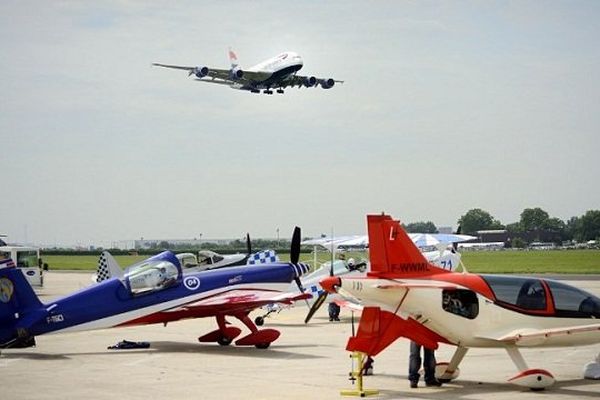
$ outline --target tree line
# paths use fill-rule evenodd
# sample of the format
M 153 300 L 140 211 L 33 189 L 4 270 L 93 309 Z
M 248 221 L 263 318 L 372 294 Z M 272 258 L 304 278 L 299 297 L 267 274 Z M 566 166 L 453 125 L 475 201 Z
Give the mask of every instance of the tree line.
M 505 230 L 514 237 L 522 237 L 525 233 L 546 232 L 552 232 L 562 241 L 572 240 L 578 242 L 583 242 L 600 239 L 600 210 L 590 210 L 580 216 L 575 216 L 565 221 L 555 217 L 551 217 L 549 213 L 538 207 L 533 208 L 526 208 L 521 212 L 519 221 L 505 224 L 492 216 L 489 212 L 479 208 L 470 209 L 458 219 L 457 223 L 461 228 L 461 233 L 476 236 L 478 231 L 487 230 Z M 415 222 L 404 226 L 408 232 L 438 233 L 437 227 L 431 222 Z

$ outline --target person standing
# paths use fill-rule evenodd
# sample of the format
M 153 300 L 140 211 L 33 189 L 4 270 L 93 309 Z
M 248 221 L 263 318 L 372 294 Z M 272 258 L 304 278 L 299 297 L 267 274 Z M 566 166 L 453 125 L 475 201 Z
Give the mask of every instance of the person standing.
M 436 360 L 434 350 L 425 347 L 413 341 L 410 344 L 409 368 L 409 372 L 408 379 L 409 379 L 411 388 L 417 388 L 420 375 L 419 370 L 421 366 L 421 362 L 423 361 L 424 375 L 425 385 L 428 387 L 441 387 L 441 382 L 436 379 L 435 374 Z M 421 348 L 423 347 L 423 359 L 421 359 Z

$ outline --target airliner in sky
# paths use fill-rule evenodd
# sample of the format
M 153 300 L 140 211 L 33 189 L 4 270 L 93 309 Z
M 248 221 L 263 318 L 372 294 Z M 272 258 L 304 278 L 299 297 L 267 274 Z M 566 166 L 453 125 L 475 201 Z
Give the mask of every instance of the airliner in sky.
M 183 66 L 155 63 L 151 65 L 162 67 L 179 69 L 188 71 L 188 76 L 195 75 L 197 81 L 227 85 L 234 89 L 245 90 L 255 93 L 273 94 L 272 89 L 276 89 L 277 93 L 283 94 L 286 87 L 313 87 L 320 86 L 324 89 L 330 89 L 337 83 L 344 82 L 330 78 L 325 79 L 312 76 L 301 76 L 296 74 L 303 66 L 303 59 L 296 52 L 286 52 L 262 62 L 248 69 L 243 69 L 239 66 L 236 55 L 230 48 L 229 57 L 231 64 L 231 69 L 224 69 L 210 68 L 206 66 Z

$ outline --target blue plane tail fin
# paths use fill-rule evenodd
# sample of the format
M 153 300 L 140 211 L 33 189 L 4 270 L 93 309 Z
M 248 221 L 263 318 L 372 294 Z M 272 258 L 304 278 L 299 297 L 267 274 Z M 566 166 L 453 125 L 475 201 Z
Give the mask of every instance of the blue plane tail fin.
M 108 279 L 116 277 L 120 279 L 123 277 L 124 273 L 118 263 L 112 255 L 107 251 L 103 251 L 99 259 L 98 264 L 96 276 L 96 282 L 101 282 Z
M 17 325 L 22 316 L 32 310 L 42 308 L 42 304 L 23 274 L 22 271 L 16 268 L 11 259 L 0 260 L 0 347 L 15 338 Z

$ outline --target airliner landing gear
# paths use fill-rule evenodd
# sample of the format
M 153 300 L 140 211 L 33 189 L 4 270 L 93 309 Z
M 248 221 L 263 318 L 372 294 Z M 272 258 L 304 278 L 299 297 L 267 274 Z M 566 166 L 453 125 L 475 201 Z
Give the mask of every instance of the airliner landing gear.
M 273 91 L 269 89 L 265 90 L 262 92 L 265 94 L 269 94 L 269 95 L 273 94 Z
M 283 89 L 279 89 L 278 88 L 277 93 L 282 94 L 284 94 L 284 90 Z
M 256 89 L 251 89 L 250 92 L 253 93 L 260 93 L 260 90 Z

